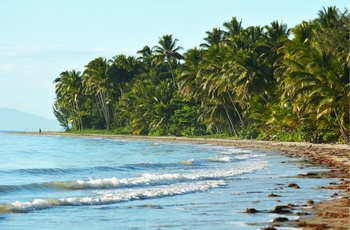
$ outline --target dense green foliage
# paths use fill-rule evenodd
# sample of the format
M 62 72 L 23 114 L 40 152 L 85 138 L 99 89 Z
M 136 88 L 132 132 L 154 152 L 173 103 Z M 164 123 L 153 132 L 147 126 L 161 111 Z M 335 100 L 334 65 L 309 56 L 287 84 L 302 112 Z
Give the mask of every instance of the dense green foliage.
M 349 85 L 350 54 L 349 49 L 349 15 L 347 11 L 341 12 L 335 6 L 321 9 L 317 18 L 307 22 L 305 21 L 291 29 L 277 21 L 263 27 L 258 26 L 243 28 L 242 23 L 234 17 L 223 25 L 223 29 L 215 28 L 207 32 L 204 43 L 181 54 L 182 47 L 177 45 L 179 41 L 171 35 L 165 35 L 160 38 L 158 44 L 152 48 L 148 46 L 137 52 L 137 56 L 118 55 L 109 60 L 99 57 L 87 64 L 83 73 L 74 70 L 62 72 L 58 78 L 54 80 L 57 95 L 54 107 L 54 114 L 65 129 L 81 130 L 85 129 L 118 130 L 137 135 L 167 135 L 190 136 L 210 135 L 231 136 L 242 138 L 274 139 L 290 141 L 333 142 L 349 142 Z

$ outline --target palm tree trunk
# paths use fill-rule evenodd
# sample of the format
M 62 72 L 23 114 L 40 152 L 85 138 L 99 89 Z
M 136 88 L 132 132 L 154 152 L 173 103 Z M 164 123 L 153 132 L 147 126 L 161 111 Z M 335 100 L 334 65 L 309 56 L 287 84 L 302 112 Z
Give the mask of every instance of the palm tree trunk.
M 172 75 L 173 83 L 173 84 L 176 89 L 176 83 L 173 71 L 171 63 L 169 59 L 167 61 L 169 65 L 171 74 Z
M 99 92 L 100 101 L 101 103 L 102 113 L 104 117 L 106 124 L 106 129 L 109 130 L 110 130 L 110 117 L 108 107 L 106 101 L 106 96 L 104 92 Z
M 101 103 L 99 99 L 99 96 L 96 96 L 95 98 L 97 107 L 97 111 L 99 112 L 100 117 L 103 117 L 102 108 L 101 107 Z
M 340 119 L 336 110 L 334 108 L 334 114 L 335 112 L 337 123 L 338 121 L 339 128 L 343 138 L 346 140 L 347 144 L 349 144 L 350 143 L 350 139 L 348 135 L 347 134 L 346 129 L 342 123 L 341 123 Z
M 73 122 L 72 126 L 75 126 L 77 130 L 80 130 L 79 124 L 78 124 L 75 110 L 75 106 L 73 101 L 71 101 L 70 105 L 73 117 Z
M 240 114 L 235 104 L 229 91 L 227 89 L 227 94 L 229 95 L 230 99 L 231 102 L 234 107 L 235 110 L 237 114 L 242 125 L 244 125 L 244 123 Z
M 82 122 L 80 108 L 78 102 L 77 101 L 75 102 L 76 106 L 78 119 L 79 125 L 81 127 L 79 127 L 82 131 L 84 128 L 83 127 L 83 123 Z
M 221 102 L 223 106 L 227 117 L 229 122 L 229 126 L 231 131 L 231 135 L 233 134 L 237 137 L 238 135 L 235 129 L 230 115 L 229 116 L 229 112 L 226 106 L 222 97 L 220 97 Z

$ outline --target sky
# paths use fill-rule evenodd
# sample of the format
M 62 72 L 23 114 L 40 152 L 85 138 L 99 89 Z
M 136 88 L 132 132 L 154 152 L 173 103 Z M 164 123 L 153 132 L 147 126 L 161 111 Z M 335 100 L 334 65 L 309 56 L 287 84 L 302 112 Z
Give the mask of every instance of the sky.
M 109 59 L 119 54 L 134 55 L 146 45 L 152 47 L 158 44 L 159 38 L 166 34 L 170 34 L 179 39 L 177 44 L 183 47 L 185 51 L 201 44 L 206 36 L 206 31 L 210 31 L 215 27 L 223 28 L 222 24 L 236 17 L 243 22 L 243 27 L 254 26 L 265 26 L 276 20 L 283 21 L 290 29 L 303 21 L 315 19 L 321 7 L 336 6 L 343 12 L 345 8 L 350 9 L 348 0 L 198 0 L 178 0 L 174 1 L 154 0 L 28 0 L 0 0 L 0 108 L 12 108 L 53 120 L 52 106 L 55 99 L 55 91 L 53 80 L 59 76 L 61 72 L 74 69 L 82 72 L 85 65 L 94 59 L 101 56 Z

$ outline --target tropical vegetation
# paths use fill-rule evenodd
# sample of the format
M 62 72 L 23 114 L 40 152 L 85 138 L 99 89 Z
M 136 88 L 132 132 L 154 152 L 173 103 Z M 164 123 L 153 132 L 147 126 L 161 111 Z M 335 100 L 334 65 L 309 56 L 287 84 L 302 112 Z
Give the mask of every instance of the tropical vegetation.
M 55 116 L 65 130 L 79 130 L 94 129 L 111 131 L 116 130 L 136 135 L 162 135 L 193 136 L 212 135 L 251 139 L 322 142 L 338 142 L 349 143 L 349 112 L 350 108 L 349 73 L 350 64 L 349 39 L 349 27 L 350 17 L 346 8 L 343 12 L 334 6 L 320 10 L 316 19 L 302 22 L 291 29 L 279 21 L 273 21 L 270 25 L 243 27 L 242 21 L 234 17 L 229 21 L 223 23 L 223 29 L 218 27 L 206 32 L 203 43 L 182 53 L 183 48 L 178 45 L 179 40 L 169 34 L 160 37 L 158 44 L 152 47 L 145 45 L 135 56 L 117 55 L 108 60 L 104 57 L 98 57 L 87 64 L 84 71 L 68 70 L 61 73 L 54 81 L 56 93 L 56 100 L 53 107 Z

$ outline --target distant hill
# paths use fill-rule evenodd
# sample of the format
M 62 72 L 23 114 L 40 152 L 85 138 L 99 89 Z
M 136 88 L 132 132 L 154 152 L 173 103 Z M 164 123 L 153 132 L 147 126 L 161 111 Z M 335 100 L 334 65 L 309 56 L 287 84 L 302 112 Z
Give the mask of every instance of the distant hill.
M 7 108 L 0 108 L 0 130 L 26 131 L 35 131 L 39 130 L 39 128 L 43 131 L 58 131 L 63 129 L 61 128 L 56 120 L 49 120 L 45 118 L 35 115 L 19 111 L 15 109 Z

